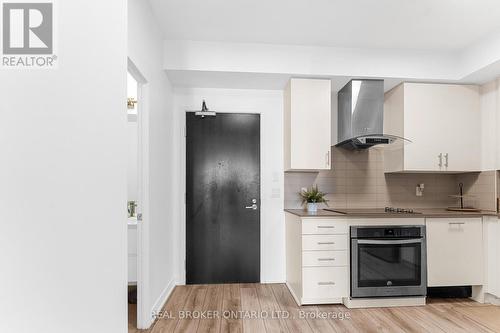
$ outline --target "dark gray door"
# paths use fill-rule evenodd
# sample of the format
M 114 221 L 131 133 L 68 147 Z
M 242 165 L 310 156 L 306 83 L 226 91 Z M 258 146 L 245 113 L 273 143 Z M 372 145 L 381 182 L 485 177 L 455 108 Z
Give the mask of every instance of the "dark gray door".
M 186 115 L 186 153 L 187 157 L 186 180 L 186 284 L 217 283 L 260 282 L 260 114 L 239 114 L 219 113 L 215 116 L 200 117 L 189 111 Z

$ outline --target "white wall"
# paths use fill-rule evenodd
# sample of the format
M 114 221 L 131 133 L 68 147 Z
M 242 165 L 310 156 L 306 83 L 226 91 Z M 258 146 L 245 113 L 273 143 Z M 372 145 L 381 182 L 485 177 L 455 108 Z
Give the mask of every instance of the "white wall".
M 481 166 L 482 170 L 493 170 L 497 168 L 497 130 L 498 86 L 496 80 L 480 86 L 480 94 L 481 136 Z
M 283 95 L 282 91 L 212 89 L 175 89 L 175 116 L 174 123 L 177 130 L 174 137 L 175 145 L 175 153 L 174 158 L 177 162 L 174 173 L 176 181 L 174 188 L 175 193 L 185 193 L 185 139 L 184 134 L 186 110 L 199 110 L 203 99 L 205 99 L 209 108 L 217 112 L 252 113 L 261 113 L 261 282 L 285 282 L 285 246 L 283 202 L 283 136 L 282 131 Z M 184 283 L 185 235 L 185 210 L 184 197 L 180 194 L 175 202 L 176 240 L 176 257 L 180 259 L 177 263 L 177 277 L 180 283 Z
M 482 170 L 500 170 L 500 136 L 498 133 L 498 129 L 500 129 L 500 78 L 499 78 L 480 86 L 481 129 L 481 148 Z
M 0 205 L 2 229 L 0 233 L 1 291 L 0 304 L 0 332 L 48 332 L 52 333 L 83 332 L 127 332 L 127 311 L 126 184 L 126 114 L 125 110 L 126 90 L 126 3 L 122 1 L 75 0 L 71 1 L 57 1 L 58 34 L 57 39 L 59 68 L 52 70 L 3 70 L 0 75 L 1 104 L 0 109 L 0 140 L 2 147 L 0 166 Z
M 141 105 L 147 108 L 149 115 L 149 181 L 149 189 L 150 206 L 143 209 L 144 218 L 142 227 L 145 239 L 150 244 L 143 256 L 147 259 L 144 263 L 149 287 L 145 292 L 143 299 L 146 305 L 146 313 L 150 315 L 152 311 L 159 309 L 168 296 L 174 285 L 174 242 L 172 213 L 175 201 L 178 196 L 173 189 L 172 176 L 173 172 L 172 149 L 173 117 L 172 108 L 173 98 L 171 84 L 162 68 L 163 62 L 163 53 L 162 36 L 152 12 L 148 1 L 138 0 L 128 0 L 128 56 L 148 83 L 143 88 L 147 105 Z
M 496 30 L 477 41 L 477 42 L 462 50 L 458 53 L 460 60 L 457 67 L 460 71 L 461 76 L 469 80 L 475 80 L 479 79 L 483 81 L 493 79 L 498 75 L 498 66 L 494 67 L 489 67 L 492 65 L 500 61 L 500 30 Z M 482 69 L 489 69 L 487 73 L 482 73 Z

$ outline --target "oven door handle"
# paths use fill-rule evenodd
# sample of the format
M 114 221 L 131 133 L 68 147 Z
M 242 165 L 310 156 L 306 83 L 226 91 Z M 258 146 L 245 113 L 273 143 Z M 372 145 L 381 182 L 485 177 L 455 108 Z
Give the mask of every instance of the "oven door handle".
M 383 245 L 402 244 L 409 244 L 422 243 L 422 239 L 405 239 L 403 240 L 357 240 L 355 241 L 359 244 L 372 244 Z

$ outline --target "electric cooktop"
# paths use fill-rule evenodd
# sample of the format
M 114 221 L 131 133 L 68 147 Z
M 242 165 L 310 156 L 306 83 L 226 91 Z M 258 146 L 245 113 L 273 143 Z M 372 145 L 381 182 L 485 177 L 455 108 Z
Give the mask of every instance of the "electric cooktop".
M 407 208 L 403 208 L 385 207 L 386 208 L 363 209 L 341 209 L 325 208 L 324 210 L 347 215 L 351 214 L 360 215 L 378 215 L 399 214 L 403 215 L 408 214 L 421 214 L 421 212 L 415 211 L 412 209 Z

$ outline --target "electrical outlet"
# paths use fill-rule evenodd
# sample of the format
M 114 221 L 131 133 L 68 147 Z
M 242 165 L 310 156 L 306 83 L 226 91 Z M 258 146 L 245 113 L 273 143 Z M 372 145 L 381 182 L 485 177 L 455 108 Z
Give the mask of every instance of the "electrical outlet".
M 423 196 L 423 193 L 425 185 L 423 183 L 421 184 L 417 184 L 416 189 L 416 196 L 420 197 Z

